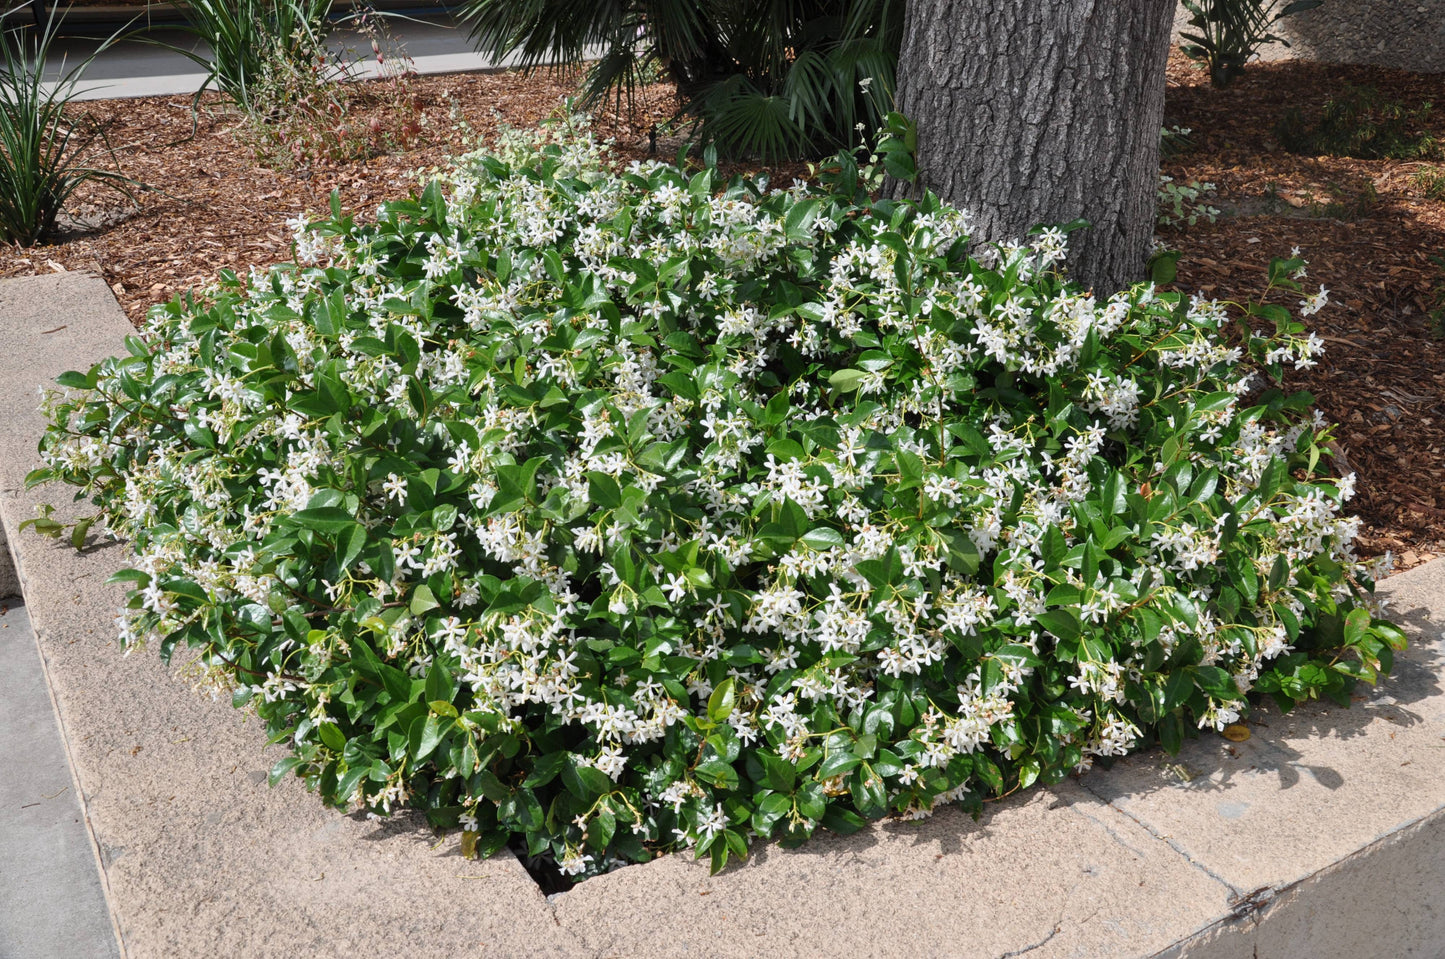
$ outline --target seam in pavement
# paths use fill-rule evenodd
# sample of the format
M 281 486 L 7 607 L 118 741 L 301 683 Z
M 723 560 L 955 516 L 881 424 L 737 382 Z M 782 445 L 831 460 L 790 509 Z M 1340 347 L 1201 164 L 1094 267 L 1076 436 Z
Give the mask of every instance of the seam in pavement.
M 1193 867 L 1225 887 L 1230 893 L 1231 897 L 1238 898 L 1243 892 L 1190 855 L 1180 844 L 1171 837 L 1160 832 L 1152 826 L 1098 793 L 1085 782 L 1086 777 L 1082 777 L 1078 785 L 1101 802 L 1107 805 L 1137 824 L 1155 838 L 1165 844 Z
M 1147 853 L 1132 844 L 1110 825 L 1103 820 L 1084 811 L 1070 808 L 1071 810 L 1084 817 L 1104 831 L 1116 843 L 1142 859 L 1147 857 Z
M 1204 925 L 1153 954 L 1156 958 L 1211 931 L 1244 920 L 1252 921 L 1257 929 L 1262 918 L 1285 894 L 1314 880 L 1326 873 L 1340 869 L 1357 860 L 1365 857 L 1401 833 L 1441 817 L 1445 810 L 1445 803 L 1430 811 L 1396 826 L 1345 856 L 1328 863 L 1305 875 L 1277 886 L 1266 886 L 1249 894 L 1249 898 L 1266 893 L 1256 904 L 1248 903 L 1237 893 L 1230 913 Z
M 81 786 L 76 769 L 76 761 L 67 724 L 55 698 L 54 685 L 41 637 L 44 629 L 32 618 L 30 632 L 36 645 L 46 689 L 46 695 L 56 720 L 70 778 L 82 815 L 85 831 L 99 878 L 107 914 L 121 959 L 126 959 L 128 954 L 124 937 L 118 921 L 111 888 L 89 812 L 88 796 Z M 18 561 L 15 566 L 20 581 L 23 601 L 26 578 Z

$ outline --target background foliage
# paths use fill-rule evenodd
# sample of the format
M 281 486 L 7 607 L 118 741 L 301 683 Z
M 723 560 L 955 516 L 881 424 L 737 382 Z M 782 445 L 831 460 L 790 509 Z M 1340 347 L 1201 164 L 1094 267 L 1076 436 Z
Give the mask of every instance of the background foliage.
M 272 62 L 294 63 L 314 61 L 315 51 L 329 32 L 328 18 L 333 0 L 189 0 L 179 8 L 187 20 L 184 29 L 205 42 L 210 50 L 200 53 L 181 47 L 171 47 L 209 70 L 205 87 L 214 86 L 245 111 L 251 109 L 254 89 Z
M 621 97 L 649 77 L 660 74 L 675 82 L 686 116 L 698 122 L 693 136 L 727 154 L 747 154 L 773 158 L 817 154 L 858 142 L 860 122 L 868 133 L 878 128 L 891 107 L 902 28 L 902 0 L 622 0 L 606 3 L 580 3 L 568 0 L 467 0 L 460 13 L 481 49 L 497 59 L 518 52 L 525 67 L 597 58 L 584 92 L 584 107 L 611 95 Z
M 1369 159 L 1415 159 L 1441 156 L 1441 146 L 1429 132 L 1428 123 L 1432 109 L 1429 100 L 1409 108 L 1402 102 L 1384 98 L 1374 87 L 1347 85 L 1340 95 L 1326 100 L 1318 119 L 1311 123 L 1298 108 L 1290 109 L 1275 129 L 1281 144 L 1292 153 L 1354 157 Z
M 1208 65 L 1212 84 L 1218 87 L 1228 86 L 1263 45 L 1270 43 L 1290 44 L 1270 31 L 1281 19 L 1319 7 L 1324 0 L 1182 0 L 1190 15 L 1189 26 L 1197 32 L 1183 34 L 1183 53 Z
M 87 114 L 66 113 L 81 88 L 84 71 L 96 54 L 60 70 L 57 76 L 46 77 L 46 61 L 56 32 L 53 12 L 45 24 L 37 27 L 0 24 L 0 242 L 30 245 L 53 232 L 64 204 L 79 187 L 88 182 L 108 186 L 128 195 L 133 182 L 114 169 L 88 166 L 90 154 L 104 151 L 114 157 L 101 125 Z M 100 44 L 97 54 L 115 40 L 114 36 Z

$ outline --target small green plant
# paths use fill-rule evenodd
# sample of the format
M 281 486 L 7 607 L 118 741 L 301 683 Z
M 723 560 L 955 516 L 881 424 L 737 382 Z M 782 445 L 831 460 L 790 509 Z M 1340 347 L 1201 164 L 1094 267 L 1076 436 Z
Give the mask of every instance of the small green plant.
M 171 47 L 209 70 L 204 88 L 215 86 L 240 108 L 248 112 L 252 111 L 253 87 L 266 75 L 268 62 L 277 58 L 295 64 L 305 63 L 324 42 L 332 0 L 190 0 L 179 7 L 186 19 L 185 30 L 206 42 L 209 52 L 198 52 L 177 46 Z
M 108 154 L 113 168 L 116 159 L 101 124 L 89 114 L 73 112 L 72 105 L 87 66 L 94 60 L 94 53 L 53 79 L 46 77 L 45 66 L 55 34 L 54 11 L 44 26 L 0 26 L 0 157 L 0 241 L 30 246 L 53 231 L 65 203 L 77 189 L 88 182 L 107 186 L 132 199 L 131 187 L 139 184 L 116 170 L 87 166 L 88 157 L 100 147 Z M 114 36 L 103 42 L 97 53 L 109 46 Z
M 1348 222 L 1369 216 L 1378 202 L 1379 198 L 1373 184 L 1367 181 L 1358 192 L 1347 192 L 1332 184 L 1331 191 L 1336 197 L 1322 203 L 1317 199 L 1311 200 L 1306 210 L 1311 217 L 1333 219 Z
M 1439 145 L 1425 127 L 1433 106 L 1427 101 L 1412 109 L 1399 101 L 1384 99 L 1373 85 L 1347 85 L 1341 94 L 1326 101 L 1319 120 L 1311 125 L 1297 107 L 1290 109 L 1275 130 L 1282 146 L 1290 152 L 1307 155 L 1345 156 L 1366 159 L 1409 159 L 1439 155 Z
M 1270 31 L 1281 19 L 1320 6 L 1323 0 L 1293 0 L 1281 6 L 1282 0 L 1182 0 L 1190 15 L 1189 24 L 1197 33 L 1184 33 L 1182 51 L 1188 56 L 1207 65 L 1212 84 L 1217 87 L 1228 86 L 1255 54 L 1261 45 L 1277 42 L 1289 46 L 1288 42 Z
M 366 223 L 342 212 L 295 226 L 299 264 L 252 274 L 158 309 L 124 356 L 61 377 L 33 483 L 62 479 L 101 510 L 88 526 L 130 541 L 122 642 L 194 647 L 211 678 L 290 749 L 271 776 L 300 775 L 331 804 L 386 813 L 406 801 L 461 832 L 464 855 L 514 848 L 580 877 L 684 847 L 722 867 L 760 838 L 801 844 L 821 826 L 848 833 L 885 814 L 925 815 L 944 802 L 969 808 L 1157 741 L 1173 751 L 1192 730 L 1225 728 L 1265 694 L 1287 707 L 1319 695 L 1348 705 L 1353 685 L 1387 672 L 1405 634 L 1372 612 L 1373 573 L 1351 551 L 1358 521 L 1339 515 L 1355 481 L 1325 474 L 1328 428 L 1305 396 L 1278 389 L 1284 366 L 1311 366 L 1321 344 L 1281 302 L 1301 296 L 1302 259 L 1274 260 L 1265 297 L 1243 309 L 1273 333 L 1228 332 L 1230 306 L 1141 285 L 1100 300 L 1064 279 L 1065 230 L 1040 229 L 1027 244 L 971 249 L 967 216 L 937 200 L 874 200 L 883 172 L 844 152 L 811 183 L 782 190 L 648 161 L 612 170 L 597 143 L 555 131 L 510 137 Z M 891 168 L 906 170 L 906 146 L 883 140 Z M 1324 290 L 1299 299 L 1301 317 L 1325 305 Z
M 1213 183 L 1194 181 L 1183 184 L 1174 181 L 1172 177 L 1161 175 L 1157 196 L 1158 202 L 1157 224 L 1170 227 L 1193 226 L 1201 220 L 1211 223 L 1215 222 L 1220 211 L 1207 203 L 1205 198 L 1214 193 L 1216 188 Z
M 1162 159 L 1175 158 L 1195 150 L 1195 144 L 1191 136 L 1192 132 L 1191 128 L 1174 125 L 1167 127 L 1161 128 L 1160 154 Z
M 1433 339 L 1440 340 L 1445 339 L 1445 256 L 1437 255 L 1431 255 L 1430 260 L 1436 267 L 1435 281 L 1432 287 L 1433 302 L 1428 314 L 1431 321 L 1431 335 Z
M 306 167 L 318 160 L 345 161 L 361 159 L 394 148 L 407 148 L 421 135 L 423 118 L 411 81 L 414 74 L 409 58 L 396 52 L 381 17 L 369 11 L 352 17 L 371 50 L 366 58 L 351 52 L 333 53 L 317 34 L 305 34 L 287 46 L 276 45 L 260 61 L 259 73 L 249 86 L 242 135 L 262 160 L 275 168 Z M 363 82 L 362 60 L 374 62 L 373 78 Z M 370 118 L 359 117 L 362 107 L 370 107 Z
M 1425 166 L 1413 173 L 1411 177 L 1412 184 L 1426 199 L 1439 200 L 1445 200 L 1445 169 L 1433 166 Z

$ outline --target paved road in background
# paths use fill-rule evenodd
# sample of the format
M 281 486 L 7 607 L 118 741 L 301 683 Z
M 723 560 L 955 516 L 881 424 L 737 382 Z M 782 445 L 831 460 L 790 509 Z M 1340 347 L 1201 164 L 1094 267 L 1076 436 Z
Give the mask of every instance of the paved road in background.
M 122 39 L 100 53 L 85 69 L 77 99 L 99 99 L 195 93 L 205 81 L 205 70 L 181 53 L 152 42 Z M 500 69 L 514 64 L 514 58 L 496 60 L 473 51 L 467 31 L 445 15 L 418 19 L 398 17 L 387 20 L 392 49 L 383 51 L 410 56 L 415 70 L 424 75 Z M 54 43 L 48 73 L 55 78 L 95 53 L 99 41 L 110 34 L 97 24 L 94 37 L 63 37 Z M 376 75 L 377 68 L 368 37 L 341 26 L 332 34 L 328 45 L 339 55 L 358 62 L 368 75 Z M 153 39 L 205 55 L 209 47 L 184 31 L 161 28 L 149 35 Z M 88 28 L 76 25 L 74 32 Z

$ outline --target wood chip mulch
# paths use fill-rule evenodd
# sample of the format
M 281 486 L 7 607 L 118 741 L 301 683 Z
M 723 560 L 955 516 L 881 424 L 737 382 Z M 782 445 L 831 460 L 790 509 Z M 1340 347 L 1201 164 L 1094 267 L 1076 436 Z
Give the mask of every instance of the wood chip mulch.
M 1359 473 L 1358 496 L 1350 505 L 1365 521 L 1361 553 L 1394 552 L 1402 569 L 1445 553 L 1445 340 L 1445 265 L 1430 258 L 1445 257 L 1445 152 L 1424 160 L 1365 160 L 1331 156 L 1298 156 L 1283 150 L 1274 131 L 1291 108 L 1311 120 L 1348 86 L 1372 85 L 1382 97 L 1414 109 L 1429 101 L 1445 106 L 1445 75 L 1287 61 L 1252 65 L 1231 88 L 1216 91 L 1196 67 L 1176 52 L 1170 63 L 1165 125 L 1189 127 L 1192 149 L 1164 161 L 1163 172 L 1180 182 L 1210 182 L 1218 189 L 1208 201 L 1223 212 L 1216 222 L 1160 232 L 1167 243 L 1182 250 L 1177 287 L 1240 303 L 1261 296 L 1268 261 L 1297 247 L 1309 262 L 1306 293 L 1323 284 L 1330 292 L 1330 304 L 1306 322 L 1327 344 L 1318 368 L 1289 377 L 1287 386 L 1310 391 L 1327 417 L 1337 424 L 1338 463 Z M 1445 142 L 1445 112 L 1435 111 L 1426 121 L 1435 138 Z M 1273 301 L 1295 307 L 1298 295 L 1273 297 Z M 1432 173 L 1441 177 L 1434 191 L 1428 189 Z
M 87 185 L 75 195 L 58 242 L 0 253 L 0 277 L 60 270 L 89 270 L 105 277 L 132 321 L 139 323 L 148 309 L 182 291 L 209 283 L 222 268 L 243 271 L 284 261 L 291 254 L 288 220 L 306 212 L 323 213 L 334 189 L 346 209 L 367 213 L 385 200 L 401 198 L 423 185 L 429 172 L 446 166 L 450 158 L 495 138 L 499 126 L 528 127 L 561 115 L 580 82 L 576 74 L 542 71 L 527 78 L 508 72 L 407 78 L 408 115 L 414 113 L 420 131 L 401 149 L 396 144 L 400 129 L 384 112 L 398 97 L 377 80 L 357 84 L 347 123 L 362 130 L 375 118 L 382 127 L 371 156 L 340 162 L 327 161 L 268 166 L 249 148 L 245 122 L 223 97 L 208 93 L 195 114 L 190 96 L 136 98 L 75 103 L 71 113 L 87 113 L 103 124 L 122 173 L 141 184 L 134 204 L 112 191 Z M 642 90 L 631 110 L 614 111 L 593 125 L 599 136 L 617 139 L 624 153 L 647 154 L 651 124 L 672 114 L 671 90 L 656 86 Z M 104 165 L 108 158 L 99 146 L 87 156 L 91 165 Z
M 1223 212 L 1216 222 L 1160 232 L 1167 244 L 1182 250 L 1177 287 L 1239 302 L 1260 296 L 1269 259 L 1299 247 L 1310 263 L 1308 283 L 1329 287 L 1331 304 L 1308 321 L 1328 346 L 1319 368 L 1292 377 L 1289 386 L 1309 390 L 1337 428 L 1338 461 L 1359 472 L 1357 511 L 1365 522 L 1361 553 L 1394 552 L 1404 568 L 1445 553 L 1445 340 L 1445 267 L 1430 258 L 1445 255 L 1445 185 L 1428 190 L 1432 170 L 1445 182 L 1445 159 L 1405 161 L 1296 156 L 1281 149 L 1273 130 L 1290 107 L 1312 115 L 1348 84 L 1368 84 L 1411 107 L 1433 100 L 1445 109 L 1445 76 L 1289 61 L 1252 65 L 1230 90 L 1213 90 L 1202 73 L 1176 52 L 1170 60 L 1166 123 L 1191 128 L 1189 149 L 1164 161 L 1164 172 L 1181 182 L 1208 181 L 1218 187 L 1208 201 Z M 407 96 L 424 121 L 416 141 L 358 160 L 279 169 L 263 165 L 238 136 L 241 119 L 213 94 L 205 98 L 194 130 L 189 96 L 103 101 L 80 105 L 104 124 L 124 174 L 148 185 L 135 203 L 86 187 L 69 207 L 68 232 L 50 244 L 0 250 L 0 277 L 62 271 L 91 271 L 105 278 L 133 322 L 177 293 L 209 282 L 224 268 L 241 271 L 282 261 L 291 255 L 286 219 L 324 210 L 334 189 L 345 208 L 364 212 L 416 189 L 430 169 L 494 136 L 499 123 L 526 127 L 561 113 L 579 85 L 577 75 L 541 72 L 409 78 Z M 664 123 L 676 107 L 669 87 L 646 87 L 631 110 L 603 111 L 593 124 L 623 158 L 648 156 L 654 123 Z M 352 121 L 390 123 L 382 105 L 394 98 L 360 88 Z M 670 158 L 678 141 L 663 137 L 656 155 Z M 1445 111 L 1427 121 L 1445 142 Z

